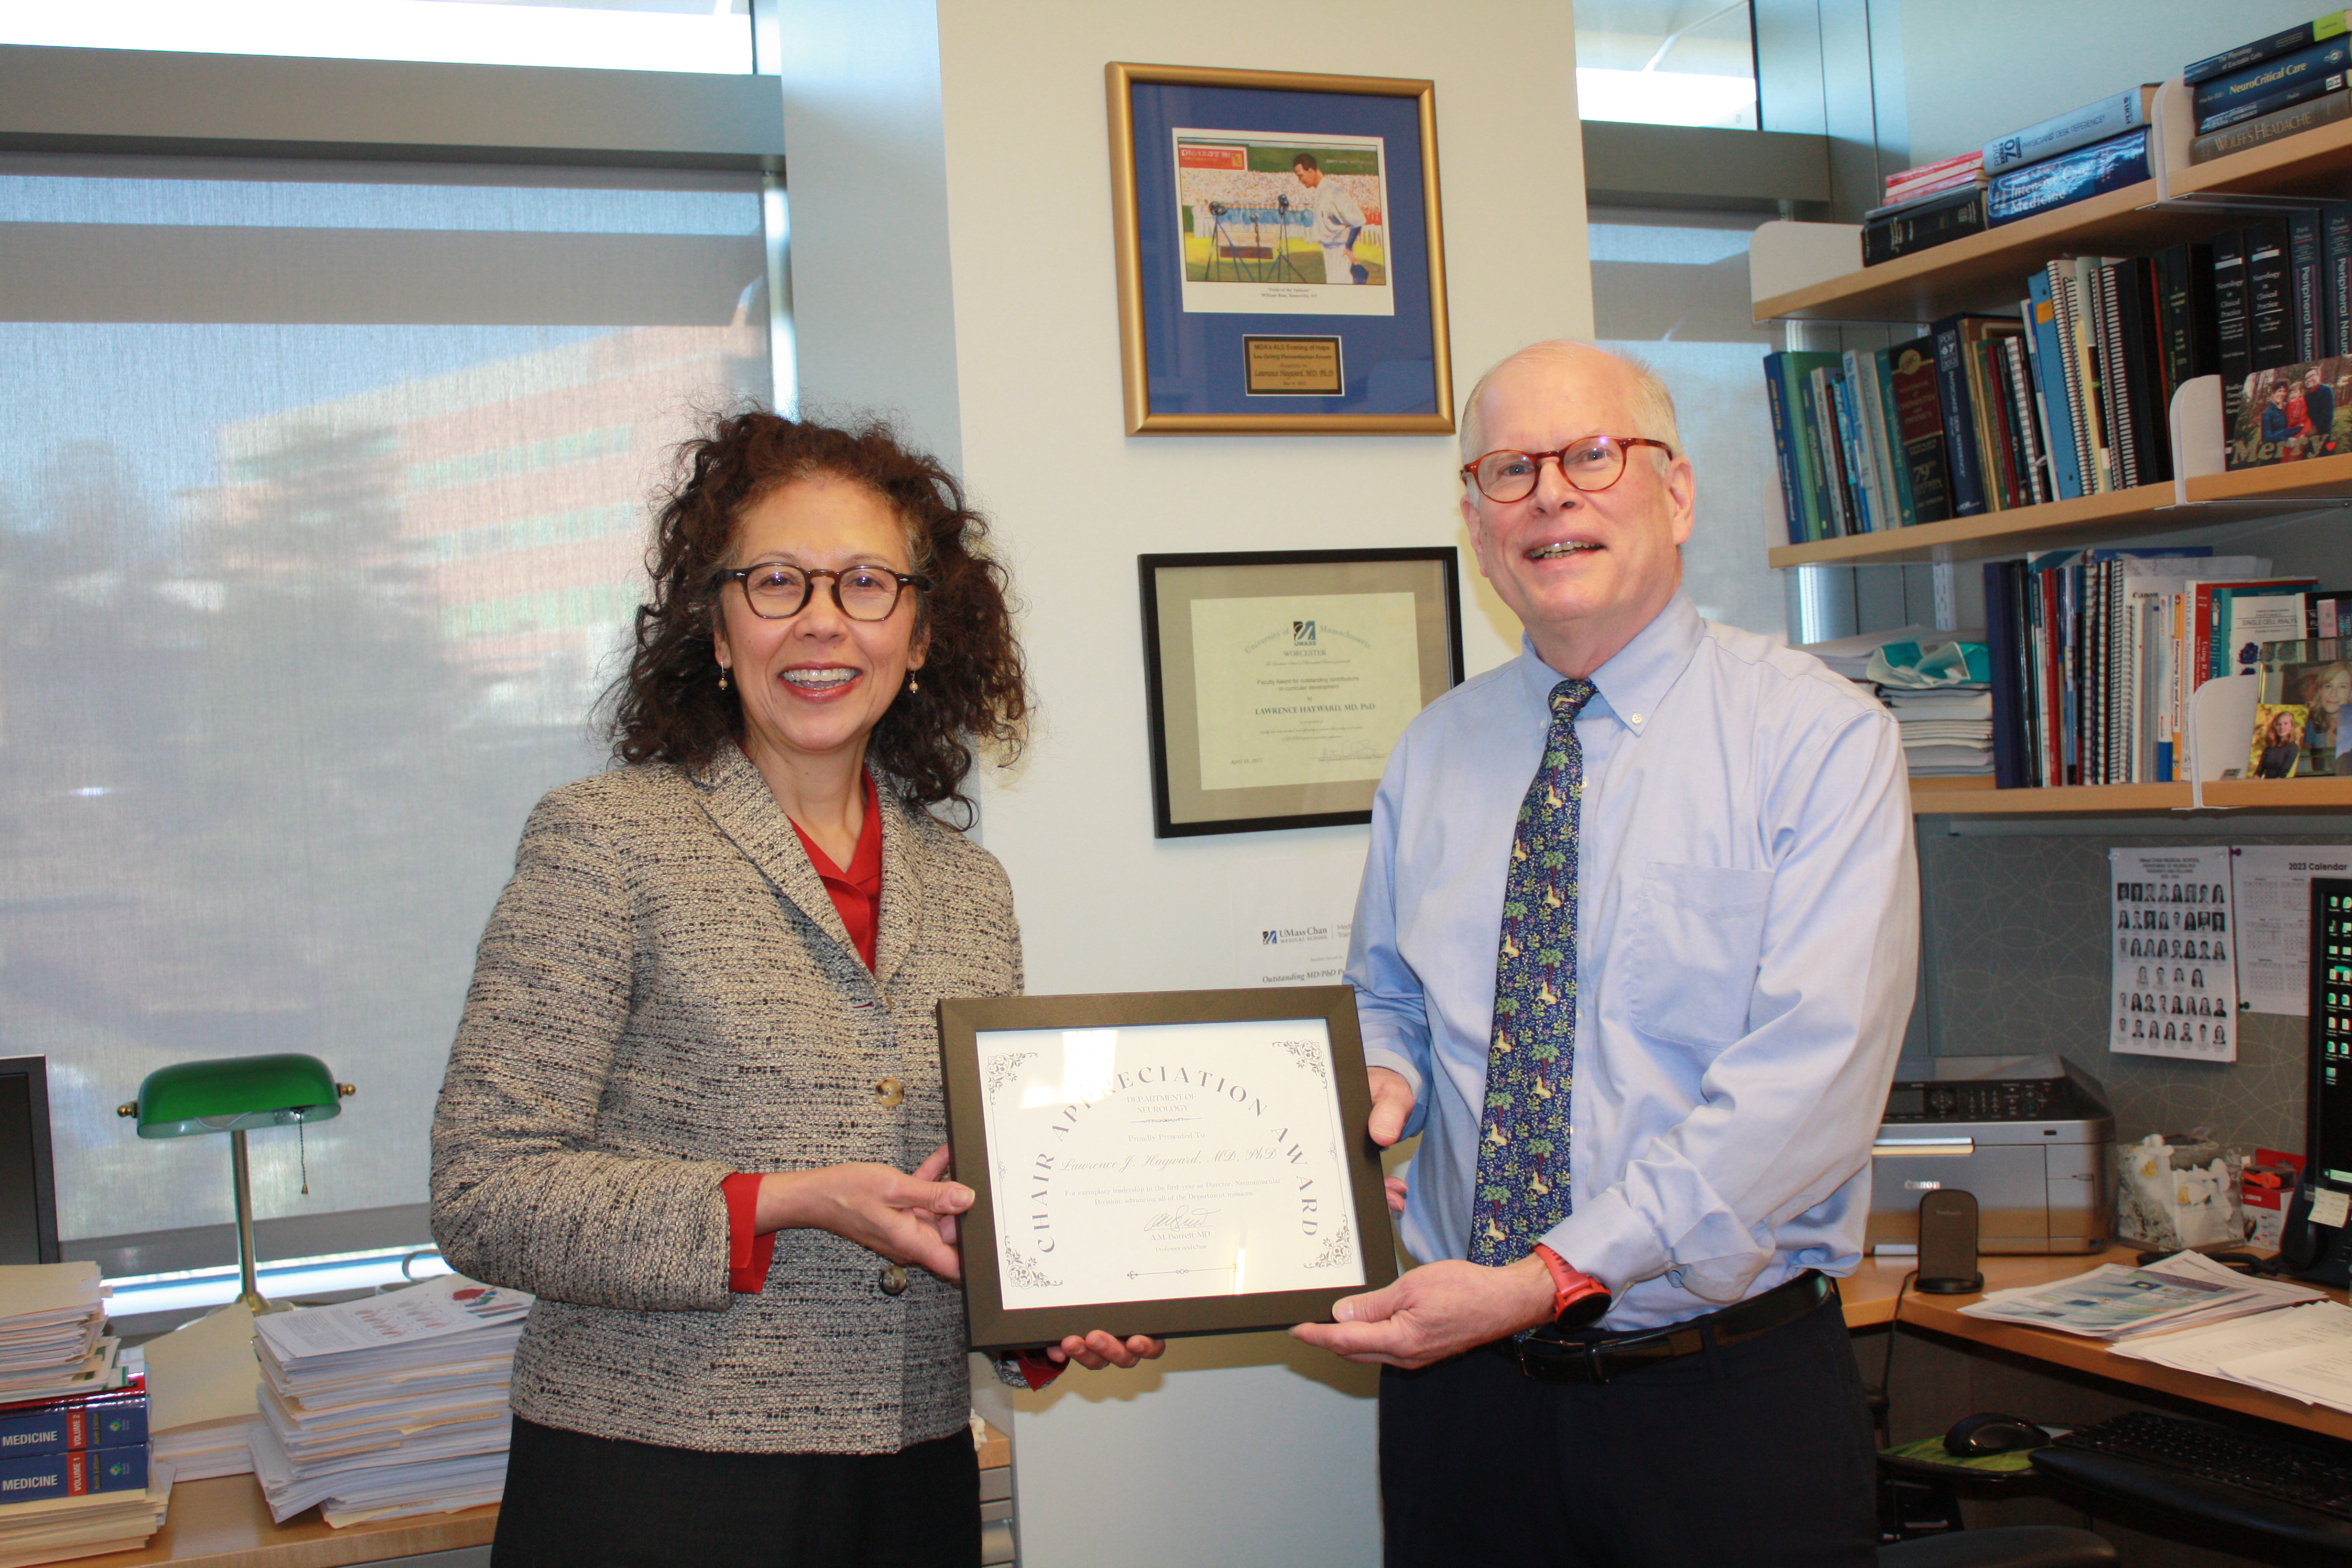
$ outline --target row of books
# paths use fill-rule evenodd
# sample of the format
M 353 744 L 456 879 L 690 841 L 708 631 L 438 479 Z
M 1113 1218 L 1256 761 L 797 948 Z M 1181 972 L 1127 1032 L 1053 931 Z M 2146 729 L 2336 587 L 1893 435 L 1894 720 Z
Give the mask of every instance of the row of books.
M 2174 552 L 2066 552 L 1985 564 L 1994 773 L 2000 788 L 2173 782 L 2186 777 L 2192 694 L 2210 679 L 2238 674 L 2263 676 L 2273 696 L 2304 705 L 2295 720 L 2307 752 L 2293 771 L 2302 775 L 2336 772 L 2336 712 L 2352 695 L 2352 669 L 2337 656 L 2352 635 L 2352 590 L 2325 590 L 2312 577 L 2273 577 L 2268 560 L 2247 556 L 2218 557 L 2199 547 Z M 2308 643 L 2313 657 L 2278 661 L 2275 651 L 2297 652 Z
M 1991 141 L 1979 150 L 1900 172 L 1886 181 L 1886 204 L 1864 215 L 1861 238 L 1863 266 L 1872 266 L 2145 180 L 2149 176 L 2151 146 L 2148 130 L 2158 86 L 2148 83 Z
M 2147 180 L 2158 152 L 2150 129 L 2162 83 L 2128 89 L 2017 132 L 1995 137 L 1978 151 L 1897 173 L 1886 181 L 1885 205 L 1865 215 L 1862 236 L 1863 266 L 1871 266 Z M 2200 163 L 2346 117 L 2352 108 L 2352 13 L 2337 11 L 2186 66 L 2179 85 L 2193 121 L 2190 162 Z
M 2017 317 L 1956 315 L 1935 322 L 1927 336 L 1880 351 L 1773 353 L 1764 364 L 1790 541 L 1807 542 L 2161 483 L 2172 478 L 2170 399 L 2185 380 L 2221 375 L 2226 466 L 2244 468 L 2352 450 L 2352 201 L 2268 218 L 2141 258 L 2062 257 L 2027 278 Z
M 2352 64 L 2352 14 L 2338 10 L 2186 66 L 2182 79 L 2191 90 L 2196 131 L 2200 137 L 2290 110 L 2346 88 L 2346 68 Z

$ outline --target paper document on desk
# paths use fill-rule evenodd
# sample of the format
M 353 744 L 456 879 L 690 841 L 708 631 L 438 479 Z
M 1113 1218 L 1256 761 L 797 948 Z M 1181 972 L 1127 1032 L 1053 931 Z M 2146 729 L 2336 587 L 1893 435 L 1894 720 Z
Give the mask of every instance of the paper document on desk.
M 2264 1358 L 2280 1352 L 2306 1353 L 2338 1343 L 2352 1344 L 2352 1308 L 2322 1300 L 2280 1311 L 2170 1332 L 2157 1333 L 2114 1347 L 2116 1355 L 2145 1360 L 2202 1375 L 2227 1378 L 2234 1375 L 2224 1369 L 2231 1363 Z
M 2282 1350 L 2226 1363 L 2222 1371 L 2231 1379 L 2311 1404 L 2322 1405 L 2339 1411 L 2352 1412 L 2352 1329 L 2323 1345 Z
M 2141 1269 L 2111 1264 L 2063 1281 L 1996 1292 L 1960 1309 L 1961 1314 L 2112 1340 L 2256 1313 L 2320 1297 L 2306 1288 L 2238 1275 L 2198 1254 L 2184 1251 Z
M 473 1331 L 493 1325 L 520 1324 L 533 1301 L 528 1294 L 502 1288 L 487 1287 L 453 1273 L 394 1292 L 333 1305 L 265 1316 L 257 1321 L 257 1331 L 281 1363 L 295 1366 L 309 1358 L 386 1349 Z

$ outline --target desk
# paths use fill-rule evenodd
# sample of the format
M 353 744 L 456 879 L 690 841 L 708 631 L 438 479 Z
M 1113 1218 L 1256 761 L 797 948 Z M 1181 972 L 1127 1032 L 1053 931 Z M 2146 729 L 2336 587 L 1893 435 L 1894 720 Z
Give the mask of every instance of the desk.
M 1902 1295 L 1899 1321 L 1978 1344 L 2092 1374 L 2110 1381 L 2263 1418 L 2352 1442 L 2352 1415 L 2309 1405 L 2249 1386 L 2115 1354 L 2108 1343 L 2090 1338 L 1961 1315 L 1959 1309 L 1982 1296 L 1927 1296 L 1914 1290 Z M 1849 1328 L 1874 1326 L 1896 1321 L 1895 1301 L 1899 1284 L 1916 1261 L 1908 1258 L 1866 1258 L 1854 1277 L 1840 1283 Z M 2102 1254 L 2056 1257 L 1982 1258 L 1979 1264 L 1990 1290 L 2062 1279 L 2107 1263 L 2135 1263 L 2139 1248 L 2116 1247 Z M 2329 1290 L 2338 1301 L 2346 1299 L 2344 1290 Z
M 175 1484 L 165 1525 L 142 1550 L 66 1560 L 77 1568 L 332 1568 L 486 1545 L 491 1541 L 499 1513 L 494 1504 L 463 1511 L 354 1525 L 340 1530 L 328 1526 L 311 1508 L 281 1526 L 272 1520 L 254 1477 L 241 1474 Z M 980 1467 L 984 1470 L 1011 1465 L 1011 1439 L 992 1426 L 980 1448 Z

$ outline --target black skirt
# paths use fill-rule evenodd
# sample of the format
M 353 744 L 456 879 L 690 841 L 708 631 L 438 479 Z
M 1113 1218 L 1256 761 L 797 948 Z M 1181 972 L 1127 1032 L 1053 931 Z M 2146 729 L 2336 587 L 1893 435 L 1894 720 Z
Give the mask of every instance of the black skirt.
M 975 1568 L 982 1558 L 978 1469 L 973 1441 L 964 1430 L 886 1456 L 754 1454 L 699 1451 L 597 1437 L 539 1425 L 516 1416 L 506 1489 L 491 1557 L 492 1568 Z

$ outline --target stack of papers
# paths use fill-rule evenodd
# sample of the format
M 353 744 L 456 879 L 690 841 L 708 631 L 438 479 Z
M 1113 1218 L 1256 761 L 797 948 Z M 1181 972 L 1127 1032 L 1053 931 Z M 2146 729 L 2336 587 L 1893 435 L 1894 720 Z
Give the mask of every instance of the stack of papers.
M 105 1316 L 99 1269 L 93 1262 L 0 1267 L 0 1405 L 68 1395 L 122 1385 L 117 1341 L 102 1336 Z
M 2030 1325 L 2111 1341 L 2224 1321 L 2323 1299 L 2322 1292 L 2297 1285 L 2238 1274 L 2196 1253 L 2184 1251 L 2139 1269 L 2111 1264 L 2056 1283 L 1995 1291 L 1958 1310 L 1965 1315 Z
M 1798 650 L 1819 657 L 1832 670 L 1873 690 L 1897 717 L 1909 773 L 1915 777 L 1990 775 L 1994 770 L 1990 694 L 1982 632 L 1947 632 L 1915 626 L 1803 646 Z
M 2117 1346 L 2116 1353 L 2259 1387 L 2300 1401 L 2352 1413 L 2352 1308 L 2325 1300 L 2273 1313 L 2151 1338 L 2137 1343 Z
M 1988 687 L 1970 685 L 1916 690 L 1883 687 L 1880 697 L 1897 720 L 1908 769 L 1913 776 L 1963 776 L 1993 773 L 1991 697 Z
M 502 1493 L 510 1429 L 508 1404 L 512 1353 L 532 1298 L 452 1275 L 353 1302 L 265 1316 L 257 1321 L 261 1426 L 251 1437 L 252 1465 L 274 1516 L 279 1522 L 317 1503 L 330 1525 L 463 1509 L 498 1500 Z
M 254 1321 L 250 1310 L 240 1300 L 144 1344 L 150 1401 L 150 1430 L 154 1459 L 170 1464 L 175 1480 L 189 1480 L 251 1472 L 250 1438 L 261 1423 L 256 1389 L 260 1375 L 253 1348 Z
M 151 1463 L 147 1489 L 100 1492 L 28 1501 L 0 1508 L 0 1568 L 5 1568 L 142 1548 L 163 1523 L 173 1478 L 168 1467 Z

